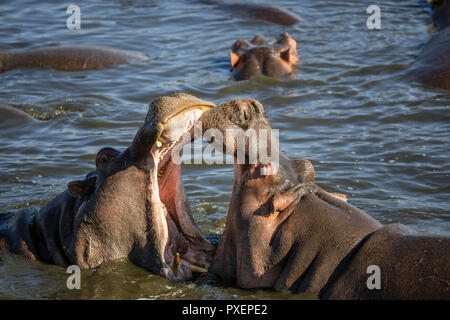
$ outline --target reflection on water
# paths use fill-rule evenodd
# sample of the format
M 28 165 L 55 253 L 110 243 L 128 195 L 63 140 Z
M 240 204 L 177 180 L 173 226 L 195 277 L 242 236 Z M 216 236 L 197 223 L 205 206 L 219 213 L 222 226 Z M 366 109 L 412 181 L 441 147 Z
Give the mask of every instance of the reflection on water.
M 449 191 L 450 96 L 448 92 L 426 89 L 406 79 L 407 69 L 429 37 L 426 31 L 430 20 L 425 1 L 379 1 L 382 12 L 382 30 L 369 32 L 366 27 L 368 1 L 279 1 L 280 5 L 292 10 L 303 18 L 301 23 L 290 28 L 233 16 L 196 1 L 180 0 L 176 2 L 137 1 L 85 1 L 81 4 L 82 16 L 81 30 L 67 30 L 65 23 L 65 5 L 57 1 L 8 0 L 0 5 L 2 50 L 18 50 L 49 45 L 104 45 L 142 52 L 150 57 L 151 61 L 98 71 L 65 73 L 52 70 L 18 69 L 0 75 L 0 203 L 1 211 L 43 204 L 62 191 L 70 180 L 78 179 L 94 167 L 95 153 L 104 146 L 126 149 L 146 114 L 148 104 L 154 97 L 176 91 L 183 91 L 217 103 L 236 97 L 254 97 L 263 103 L 273 128 L 279 129 L 282 149 L 289 157 L 305 157 L 315 165 L 317 183 L 331 192 L 346 193 L 350 202 L 364 210 L 383 223 L 400 222 L 422 232 L 450 234 Z M 224 287 L 210 275 L 188 284 L 174 283 L 149 273 L 125 261 L 107 263 L 96 270 L 82 271 L 82 291 L 66 290 L 66 270 L 3 253 L 0 257 L 0 298 L 129 298 L 171 299 L 176 298 L 212 299 L 219 298 L 312 298 L 307 296 L 261 290 L 242 290 Z M 287 30 L 298 43 L 300 65 L 293 79 L 272 79 L 261 76 L 249 81 L 235 82 L 230 80 L 228 50 L 237 38 L 252 38 L 256 34 L 273 37 Z M 202 231 L 211 236 L 220 234 L 224 227 L 232 180 L 232 166 L 183 165 L 183 178 L 195 217 Z

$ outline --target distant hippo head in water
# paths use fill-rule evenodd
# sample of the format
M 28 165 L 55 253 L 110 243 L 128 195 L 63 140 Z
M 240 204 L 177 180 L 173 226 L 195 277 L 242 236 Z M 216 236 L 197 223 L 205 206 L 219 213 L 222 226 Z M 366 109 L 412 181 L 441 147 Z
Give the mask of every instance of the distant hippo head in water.
M 95 268 L 104 262 L 122 258 L 127 258 L 150 271 L 173 280 L 191 279 L 193 272 L 204 272 L 211 261 L 214 248 L 200 233 L 192 217 L 182 184 L 180 165 L 171 161 L 171 152 L 191 130 L 195 122 L 205 110 L 212 108 L 213 104 L 185 94 L 156 98 L 151 104 L 144 124 L 138 131 L 130 147 L 123 152 L 110 148 L 104 148 L 98 152 L 96 159 L 96 171 L 91 173 L 82 180 L 70 182 L 67 190 L 39 210 L 30 208 L 13 212 L 0 213 L 0 249 L 60 265 L 77 265 L 82 268 Z
M 432 10 L 432 17 L 434 24 L 439 28 L 437 29 L 441 30 L 449 26 L 450 26 L 450 1 L 448 0 L 426 0 L 430 3 Z
M 266 44 L 263 36 L 259 35 L 255 36 L 250 43 L 242 39 L 237 40 L 232 47 L 230 54 L 230 63 L 233 76 L 236 80 L 246 80 L 258 74 L 262 74 L 271 77 L 281 77 L 293 73 L 295 64 L 299 61 L 296 41 L 285 32 L 272 44 Z
M 140 53 L 132 51 L 100 46 L 63 46 L 59 47 L 44 47 L 22 51 L 0 52 L 0 73 L 8 71 L 17 68 L 51 68 L 61 71 L 79 71 L 92 70 L 106 68 L 129 63 L 147 61 L 148 57 Z
M 234 183 L 224 233 L 217 249 L 211 270 L 224 280 L 243 288 L 268 288 L 313 294 L 322 298 L 347 299 L 450 299 L 450 238 L 421 235 L 399 224 L 383 226 L 363 211 L 328 193 L 314 183 L 314 168 L 308 160 L 290 160 L 279 154 L 279 164 L 273 161 L 266 164 L 259 162 L 237 161 L 237 140 L 222 139 L 223 148 L 234 158 Z M 230 129 L 255 130 L 257 135 L 272 130 L 265 114 L 263 106 L 255 99 L 235 99 L 226 102 L 204 113 L 201 118 L 203 130 L 215 129 L 224 133 Z M 367 283 L 374 266 L 381 269 L 380 289 L 376 290 Z M 245 159 L 249 159 L 250 144 L 257 150 L 263 140 L 252 143 L 248 137 L 244 143 L 246 155 Z M 271 147 L 270 153 L 278 151 Z M 270 133 L 261 136 L 271 137 Z

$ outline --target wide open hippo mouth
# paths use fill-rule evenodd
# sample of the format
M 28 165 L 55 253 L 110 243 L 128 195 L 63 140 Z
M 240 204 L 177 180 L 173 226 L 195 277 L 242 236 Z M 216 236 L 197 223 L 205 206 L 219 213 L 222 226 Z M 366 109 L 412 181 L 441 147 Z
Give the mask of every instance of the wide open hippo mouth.
M 153 240 L 156 247 L 158 261 L 154 271 L 173 280 L 188 280 L 192 278 L 194 272 L 206 272 L 211 263 L 215 249 L 201 234 L 193 219 L 183 188 L 181 176 L 180 158 L 174 159 L 174 155 L 179 156 L 183 145 L 192 141 L 193 137 L 193 127 L 204 111 L 209 110 L 211 106 L 194 105 L 178 110 L 167 117 L 158 121 L 162 126 L 155 143 L 152 146 L 150 151 L 145 158 L 143 166 L 148 175 L 149 186 L 147 192 L 147 211 L 154 232 Z

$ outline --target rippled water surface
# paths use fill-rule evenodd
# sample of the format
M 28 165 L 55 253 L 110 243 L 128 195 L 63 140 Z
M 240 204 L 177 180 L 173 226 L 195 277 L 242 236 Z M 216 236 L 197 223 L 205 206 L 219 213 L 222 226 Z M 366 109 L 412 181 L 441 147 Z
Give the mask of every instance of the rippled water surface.
M 346 193 L 349 201 L 384 223 L 400 222 L 422 232 L 450 234 L 449 190 L 450 93 L 444 91 L 428 89 L 409 81 L 405 74 L 429 36 L 427 30 L 431 19 L 425 1 L 378 1 L 382 14 L 382 30 L 371 31 L 366 28 L 366 8 L 374 1 L 277 1 L 278 5 L 288 8 L 302 17 L 302 22 L 292 27 L 283 27 L 215 10 L 209 5 L 188 0 L 166 1 L 137 0 L 75 1 L 81 8 L 81 30 L 67 30 L 66 25 L 66 4 L 59 1 L 1 0 L 0 5 L 0 50 L 17 50 L 52 45 L 104 45 L 143 52 L 151 58 L 146 62 L 90 72 L 60 72 L 48 69 L 17 69 L 0 75 L 0 104 L 11 108 L 0 108 L 0 211 L 43 204 L 64 190 L 69 181 L 80 178 L 94 167 L 95 154 L 101 147 L 110 146 L 125 150 L 145 116 L 149 102 L 155 97 L 177 91 L 183 91 L 217 103 L 236 97 L 254 97 L 263 103 L 273 128 L 279 129 L 282 149 L 290 157 L 306 157 L 316 167 L 316 182 L 328 191 Z M 127 261 L 107 263 L 96 270 L 82 271 L 82 290 L 67 290 L 65 269 L 6 254 L 0 254 L 0 298 L 199 298 L 203 299 L 240 298 L 310 298 L 306 296 L 260 290 L 242 290 L 224 287 L 210 275 L 188 284 L 175 283 L 151 274 Z M 300 65 L 293 79 L 275 79 L 259 76 L 249 81 L 237 82 L 230 80 L 228 51 L 235 40 L 241 38 L 250 40 L 256 34 L 274 37 L 286 30 L 298 43 Z M 223 230 L 232 184 L 232 166 L 183 165 L 183 178 L 195 217 L 204 234 L 219 235 Z

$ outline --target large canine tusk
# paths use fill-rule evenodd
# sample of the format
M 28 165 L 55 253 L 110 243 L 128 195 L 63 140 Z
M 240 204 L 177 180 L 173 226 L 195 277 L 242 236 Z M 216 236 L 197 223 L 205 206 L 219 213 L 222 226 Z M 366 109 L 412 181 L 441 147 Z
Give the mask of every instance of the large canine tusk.
M 190 268 L 192 272 L 203 273 L 207 273 L 208 271 L 207 269 L 191 264 L 190 263 Z

